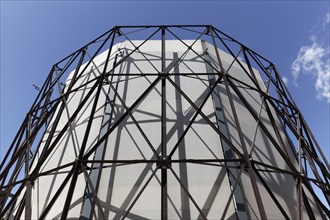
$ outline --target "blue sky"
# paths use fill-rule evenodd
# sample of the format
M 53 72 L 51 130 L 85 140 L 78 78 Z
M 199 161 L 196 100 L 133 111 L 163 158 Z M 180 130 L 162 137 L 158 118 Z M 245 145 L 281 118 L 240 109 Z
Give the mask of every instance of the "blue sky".
M 211 24 L 246 45 L 273 62 L 281 74 L 288 81 L 287 86 L 325 153 L 329 157 L 329 106 L 330 102 L 329 91 L 329 21 L 330 1 L 44 1 L 5 1 L 1 0 L 1 70 L 0 95 L 1 99 L 0 134 L 1 159 L 12 140 L 37 94 L 32 84 L 42 85 L 52 65 L 104 32 L 116 25 L 173 24 Z

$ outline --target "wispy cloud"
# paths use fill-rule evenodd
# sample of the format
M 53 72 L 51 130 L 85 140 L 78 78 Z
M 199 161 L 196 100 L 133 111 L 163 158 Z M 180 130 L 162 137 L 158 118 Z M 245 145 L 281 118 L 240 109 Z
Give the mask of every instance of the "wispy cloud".
M 317 92 L 316 98 L 320 99 L 324 99 L 330 103 L 330 64 L 329 33 L 330 15 L 328 12 L 322 21 L 322 31 L 320 31 L 316 34 L 312 34 L 310 38 L 312 44 L 305 46 L 301 47 L 294 62 L 293 62 L 291 67 L 295 85 L 298 85 L 297 78 L 302 74 L 312 75 L 315 80 L 314 85 Z

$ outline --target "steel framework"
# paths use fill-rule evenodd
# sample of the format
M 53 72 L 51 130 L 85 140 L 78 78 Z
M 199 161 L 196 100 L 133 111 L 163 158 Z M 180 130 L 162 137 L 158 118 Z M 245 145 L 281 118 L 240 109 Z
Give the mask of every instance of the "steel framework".
M 277 218 L 290 219 L 294 216 L 298 219 L 330 218 L 329 206 L 330 202 L 330 168 L 327 159 L 286 87 L 273 63 L 211 25 L 163 25 L 159 26 L 116 26 L 89 43 L 53 65 L 47 78 L 0 165 L 0 218 L 29 219 L 36 215 L 38 219 L 53 218 L 67 219 L 71 208 L 74 204 L 73 197 L 77 184 L 82 178 L 89 194 L 89 202 L 84 200 L 79 218 L 110 218 L 104 203 L 99 197 L 100 178 L 92 178 L 92 172 L 99 172 L 108 167 L 144 165 L 152 172 L 148 177 L 144 174 L 138 188 L 132 195 L 129 202 L 118 211 L 114 218 L 125 218 L 136 219 L 144 216 L 134 214 L 132 210 L 152 180 L 157 179 L 160 191 L 159 219 L 169 219 L 168 209 L 171 202 L 168 191 L 168 180 L 170 176 L 176 180 L 191 207 L 199 212 L 198 218 L 208 219 L 208 212 L 191 192 L 189 185 L 173 167 L 176 164 L 195 164 L 200 166 L 225 168 L 230 184 L 230 195 L 224 199 L 227 209 L 234 201 L 236 213 L 232 218 L 269 218 L 270 209 L 276 209 L 280 214 Z M 147 148 L 153 152 L 152 157 L 125 159 L 99 157 L 97 152 L 117 129 L 127 123 L 128 119 L 138 129 Z M 173 158 L 185 140 L 187 135 L 200 120 L 211 128 L 217 135 L 221 143 L 224 156 L 209 158 Z M 190 105 L 193 112 L 172 149 L 168 147 L 168 127 L 167 90 L 171 86 L 182 99 Z M 157 120 L 161 125 L 160 144 L 156 146 L 135 114 L 139 106 L 156 86 L 160 99 L 160 114 Z M 289 178 L 295 189 L 294 214 L 288 212 L 267 177 L 275 173 Z M 34 199 L 32 193 L 41 177 L 62 174 L 61 182 L 47 200 L 42 209 L 36 211 L 32 204 Z M 119 77 L 138 77 L 147 79 L 151 83 L 130 103 L 118 90 Z M 207 76 L 210 84 L 199 102 L 193 99 L 180 86 L 175 77 L 185 78 Z M 215 117 L 231 123 L 237 133 L 235 142 L 229 128 L 211 120 L 202 108 L 210 98 L 217 106 L 215 95 L 218 90 L 227 97 L 226 111 L 215 111 Z M 76 152 L 71 161 L 49 169 L 45 169 L 54 152 L 66 134 L 71 138 Z M 261 132 L 286 165 L 286 169 L 258 158 L 256 139 Z M 104 106 L 104 114 L 108 114 L 112 121 L 101 130 L 99 138 L 90 144 L 91 134 L 100 102 L 106 102 L 113 110 L 108 112 Z M 206 65 L 207 71 L 173 71 L 178 64 L 182 63 L 187 53 L 191 53 Z M 149 64 L 153 71 L 144 71 L 123 73 L 118 69 L 134 55 L 139 54 L 140 58 Z M 185 47 L 185 52 L 170 61 L 166 54 L 168 40 L 175 40 Z M 251 126 L 252 133 L 248 142 L 243 126 L 244 120 L 237 109 L 242 107 L 255 122 Z M 160 40 L 160 57 L 152 56 L 143 52 L 143 45 L 154 40 Z M 85 129 L 77 135 L 75 130 L 76 122 L 82 111 L 89 111 Z M 68 113 L 68 103 L 72 95 L 83 90 L 84 94 L 72 113 Z M 64 196 L 63 211 L 57 216 L 48 216 L 59 198 Z M 254 197 L 248 199 L 242 180 L 244 174 L 249 181 Z M 244 91 L 254 92 L 259 99 L 257 108 L 251 102 Z M 95 76 L 76 85 L 92 67 L 98 72 Z M 124 41 L 128 42 L 133 49 L 129 50 L 114 49 L 115 45 Z M 102 90 L 106 87 L 112 94 L 108 101 L 100 101 Z M 96 65 L 98 55 L 105 51 L 106 55 L 102 69 Z M 219 49 L 230 55 L 231 61 L 229 66 L 223 65 L 223 58 Z M 235 64 L 247 80 L 242 80 L 239 75 L 231 74 Z M 195 51 L 194 44 L 201 41 L 203 45 L 203 51 Z M 112 113 L 120 108 L 122 112 L 114 119 Z M 255 209 L 250 208 L 252 200 L 256 203 Z M 188 37 L 194 40 L 189 43 L 183 39 Z M 218 219 L 226 218 L 226 214 L 221 214 Z M 178 213 L 178 218 L 185 218 L 183 214 Z M 114 98 L 120 107 L 114 104 Z M 109 190 L 116 191 L 115 187 Z

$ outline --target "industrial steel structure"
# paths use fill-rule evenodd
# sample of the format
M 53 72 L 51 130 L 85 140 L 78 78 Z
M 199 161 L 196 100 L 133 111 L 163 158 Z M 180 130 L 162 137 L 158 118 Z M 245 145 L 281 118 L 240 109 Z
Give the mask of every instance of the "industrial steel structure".
M 116 26 L 54 65 L 0 165 L 0 218 L 9 219 L 220 219 L 329 219 L 330 187 L 330 167 L 326 158 L 273 63 L 211 25 L 162 25 L 158 26 Z

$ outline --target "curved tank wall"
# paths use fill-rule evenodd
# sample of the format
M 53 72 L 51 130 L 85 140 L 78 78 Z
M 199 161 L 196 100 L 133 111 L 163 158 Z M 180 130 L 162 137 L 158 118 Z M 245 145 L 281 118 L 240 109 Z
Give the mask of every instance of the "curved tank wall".
M 166 40 L 165 66 L 162 66 L 162 45 L 160 40 L 149 40 L 139 48 L 140 52 L 133 52 L 135 48 L 132 44 L 139 45 L 142 41 L 123 41 L 114 45 L 108 63 L 107 70 L 120 63 L 108 78 L 101 80 L 102 87 L 99 93 L 95 89 L 57 144 L 48 159 L 41 168 L 40 172 L 75 163 L 81 166 L 72 197 L 67 219 L 121 219 L 124 215 L 129 219 L 161 219 L 162 202 L 166 202 L 168 219 L 199 219 L 205 217 L 209 219 L 243 219 L 247 218 L 260 219 L 258 206 L 248 170 L 241 167 L 240 156 L 224 139 L 228 139 L 240 153 L 244 152 L 225 82 L 215 73 L 214 66 L 220 68 L 214 47 L 207 42 L 187 40 L 183 41 L 188 45 L 193 44 L 192 49 L 203 56 L 198 56 L 178 40 Z M 260 127 L 235 92 L 231 88 L 230 93 L 236 110 L 245 146 L 254 160 L 285 170 L 289 169 L 288 165 L 272 142 Z M 233 58 L 219 49 L 222 67 L 231 76 L 238 79 L 244 83 L 235 82 L 237 87 L 256 113 L 261 112 L 261 121 L 276 142 L 283 142 L 287 148 L 281 149 L 292 161 L 293 165 L 297 167 L 296 158 L 280 121 L 277 117 L 274 109 L 269 109 L 274 118 L 276 130 L 272 124 L 265 107 L 260 111 L 262 100 L 258 92 L 247 88 L 244 84 L 254 86 L 251 78 Z M 37 220 L 59 190 L 63 187 L 50 209 L 45 219 L 56 219 L 60 218 L 70 185 L 66 175 L 71 171 L 69 166 L 53 173 L 37 178 L 32 189 L 32 218 Z M 74 92 L 64 101 L 66 105 L 56 129 L 53 141 L 94 85 L 89 83 L 102 74 L 107 57 L 107 50 L 95 58 L 92 65 L 78 78 L 74 78 L 74 71 L 68 76 L 65 86 L 69 85 L 72 80 L 77 80 L 73 88 Z M 282 207 L 291 219 L 297 219 L 297 199 L 295 181 L 290 175 L 269 172 L 259 172 Z M 257 178 L 256 183 L 269 219 L 278 219 L 283 217 L 263 183 Z M 44 135 L 38 152 L 31 169 L 32 171 L 39 156 L 43 154 L 43 146 L 49 138 L 49 133 L 53 125 L 51 120 Z M 306 189 L 306 194 L 316 218 L 321 218 L 320 212 L 313 198 Z M 255 68 L 254 73 L 261 89 L 267 93 L 267 86 Z M 82 165 L 76 162 L 81 148 L 89 155 Z M 90 130 L 88 124 L 95 99 L 98 99 Z M 234 190 L 234 183 L 240 175 L 240 180 Z M 162 191 L 166 188 L 166 198 L 162 198 Z M 88 131 L 88 140 L 83 139 Z M 308 216 L 305 210 L 303 215 Z M 22 194 L 18 200 L 23 199 Z

